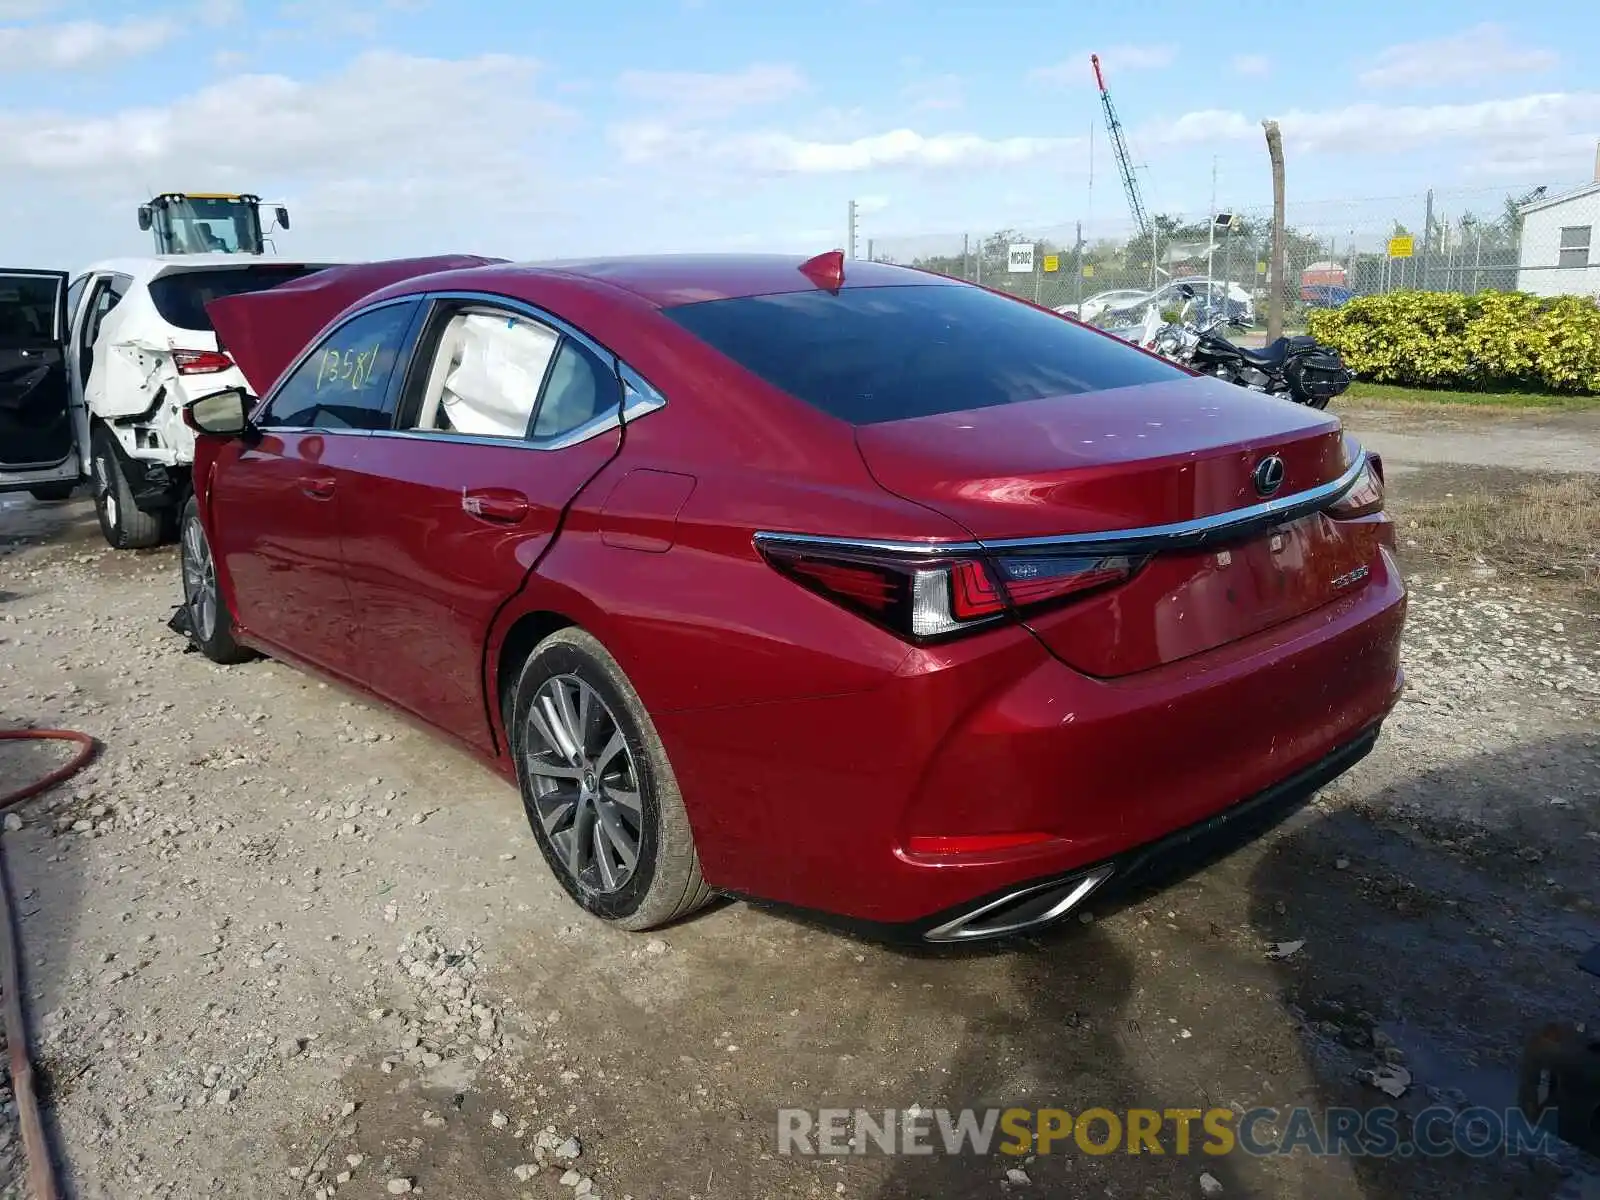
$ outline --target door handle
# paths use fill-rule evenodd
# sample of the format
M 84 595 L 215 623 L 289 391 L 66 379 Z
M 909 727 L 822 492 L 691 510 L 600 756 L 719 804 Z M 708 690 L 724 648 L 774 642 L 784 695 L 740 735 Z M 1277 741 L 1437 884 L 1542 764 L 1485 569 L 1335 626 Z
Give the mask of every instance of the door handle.
M 303 493 L 312 499 L 327 499 L 332 497 L 335 489 L 335 479 L 331 476 L 305 476 L 300 478 L 299 485 Z
M 483 489 L 471 490 L 463 488 L 461 503 L 462 510 L 472 517 L 493 524 L 517 524 L 525 518 L 529 510 L 529 502 L 524 494 L 508 489 Z

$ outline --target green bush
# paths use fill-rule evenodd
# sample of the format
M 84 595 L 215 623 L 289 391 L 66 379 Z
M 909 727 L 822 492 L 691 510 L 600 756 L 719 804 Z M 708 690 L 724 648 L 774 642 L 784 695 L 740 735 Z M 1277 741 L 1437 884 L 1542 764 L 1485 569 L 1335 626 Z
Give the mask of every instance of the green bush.
M 1486 292 L 1471 296 L 1438 292 L 1406 291 L 1355 298 L 1339 308 L 1313 311 L 1308 320 L 1310 334 L 1340 350 L 1347 365 L 1366 381 L 1399 385 L 1477 390 L 1533 389 L 1573 393 L 1600 393 L 1600 302 L 1580 297 L 1542 298 L 1518 292 Z

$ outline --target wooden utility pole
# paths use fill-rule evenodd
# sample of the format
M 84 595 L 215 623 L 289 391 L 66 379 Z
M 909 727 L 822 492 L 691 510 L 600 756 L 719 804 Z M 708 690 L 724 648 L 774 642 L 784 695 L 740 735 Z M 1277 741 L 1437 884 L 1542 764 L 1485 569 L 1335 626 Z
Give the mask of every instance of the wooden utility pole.
M 1264 119 L 1263 123 L 1271 164 L 1274 201 L 1270 258 L 1267 337 L 1269 342 L 1283 335 L 1283 299 L 1285 292 L 1285 171 L 1281 133 L 1277 121 Z

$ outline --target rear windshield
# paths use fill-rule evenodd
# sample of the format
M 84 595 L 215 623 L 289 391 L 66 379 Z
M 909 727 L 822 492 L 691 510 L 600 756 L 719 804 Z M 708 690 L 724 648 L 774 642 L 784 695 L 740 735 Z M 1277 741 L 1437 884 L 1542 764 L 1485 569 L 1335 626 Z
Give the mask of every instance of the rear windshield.
M 212 331 L 212 326 L 204 307 L 210 301 L 228 296 L 264 290 L 312 273 L 320 268 L 309 266 L 272 265 L 177 273 L 157 278 L 150 283 L 149 292 L 155 308 L 164 321 L 178 328 L 195 331 Z
M 664 313 L 698 338 L 772 384 L 842 420 L 861 425 L 1185 378 L 1185 371 L 1057 315 L 978 288 L 947 285 L 912 285 L 809 292 L 708 301 L 666 309 Z

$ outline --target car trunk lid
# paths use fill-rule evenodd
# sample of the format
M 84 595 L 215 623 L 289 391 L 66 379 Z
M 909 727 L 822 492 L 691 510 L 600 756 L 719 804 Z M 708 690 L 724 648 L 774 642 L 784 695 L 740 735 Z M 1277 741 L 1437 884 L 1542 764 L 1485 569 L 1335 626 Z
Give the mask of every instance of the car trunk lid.
M 1193 378 L 858 426 L 857 443 L 872 474 L 887 489 L 961 523 L 998 558 L 1126 552 L 1143 566 L 1126 582 L 1060 606 L 1022 613 L 1025 622 L 1061 660 L 1093 676 L 1118 676 L 1170 663 L 1272 627 L 1350 593 L 1376 552 L 1375 530 L 1313 512 L 1272 521 L 1274 503 L 1339 482 L 1351 464 L 1339 421 L 1328 414 L 1210 380 Z M 1228 533 L 1196 545 L 1208 527 L 1253 513 L 1261 517 L 1246 533 Z M 1256 473 L 1272 457 L 1282 461 L 1273 488 Z
M 465 255 L 449 255 L 330 266 L 270 288 L 210 299 L 204 308 L 224 350 L 232 356 L 255 394 L 263 397 L 312 340 L 342 312 L 387 287 L 421 276 L 500 263 L 506 260 Z

